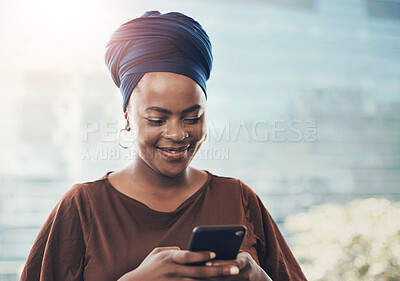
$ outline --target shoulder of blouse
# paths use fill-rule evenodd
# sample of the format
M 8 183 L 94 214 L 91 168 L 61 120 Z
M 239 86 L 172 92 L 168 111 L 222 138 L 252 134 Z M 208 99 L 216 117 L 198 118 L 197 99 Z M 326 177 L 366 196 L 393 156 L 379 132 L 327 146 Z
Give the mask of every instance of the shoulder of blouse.
M 250 199 L 257 200 L 257 194 L 247 185 L 244 182 L 237 178 L 232 177 L 222 176 L 212 174 L 214 183 L 220 186 L 222 186 L 230 189 L 235 188 L 240 191 L 243 200 L 244 199 L 245 199 L 243 203 L 244 203 L 244 207 L 247 207 L 248 201 Z
M 93 192 L 95 192 L 99 190 L 99 188 L 105 186 L 106 176 L 104 176 L 96 180 L 79 183 L 73 184 L 71 188 L 63 195 L 62 199 L 68 200 L 75 199 L 79 199 L 84 201 L 88 204 L 90 205 L 90 198 L 89 194 Z
M 81 222 L 82 227 L 86 224 L 87 230 L 85 240 L 86 243 L 89 243 L 91 237 L 93 225 L 92 220 L 91 196 L 89 196 L 89 192 L 96 190 L 96 188 L 104 184 L 104 179 L 102 178 L 97 180 L 88 182 L 80 183 L 73 184 L 71 188 L 62 196 L 57 205 L 57 209 L 62 212 L 67 212 L 71 214 L 75 213 L 79 218 Z
M 233 189 L 237 191 L 241 198 L 242 206 L 244 210 L 246 215 L 246 219 L 251 220 L 254 215 L 250 214 L 260 209 L 259 202 L 259 198 L 257 194 L 247 185 L 239 179 L 231 177 L 213 175 L 213 182 L 219 186 L 229 189 L 229 192 L 232 193 Z

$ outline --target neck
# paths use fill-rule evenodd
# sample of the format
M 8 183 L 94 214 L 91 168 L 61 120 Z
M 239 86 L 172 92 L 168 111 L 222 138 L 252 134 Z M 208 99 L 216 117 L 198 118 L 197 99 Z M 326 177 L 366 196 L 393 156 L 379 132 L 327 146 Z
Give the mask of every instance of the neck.
M 141 187 L 148 192 L 154 193 L 155 192 L 160 192 L 167 193 L 171 191 L 185 187 L 187 185 L 189 176 L 191 170 L 189 167 L 184 170 L 180 173 L 173 176 L 169 176 L 165 175 L 160 172 L 154 170 L 143 161 L 140 157 L 136 157 L 133 163 L 126 168 L 127 174 L 133 182 L 139 183 Z

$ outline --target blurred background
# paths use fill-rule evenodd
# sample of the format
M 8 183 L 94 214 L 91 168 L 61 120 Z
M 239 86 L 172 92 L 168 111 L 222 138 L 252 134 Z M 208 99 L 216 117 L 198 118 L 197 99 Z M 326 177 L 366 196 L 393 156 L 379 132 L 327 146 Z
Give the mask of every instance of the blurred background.
M 141 15 L 147 10 L 180 11 L 198 20 L 209 34 L 213 45 L 214 67 L 208 86 L 208 138 L 192 165 L 219 175 L 239 178 L 257 192 L 276 221 L 310 280 L 400 280 L 400 227 L 399 223 L 400 177 L 400 0 L 394 0 L 171 0 L 167 1 L 43 0 L 0 0 L 0 129 L 0 281 L 16 280 L 39 229 L 61 196 L 75 183 L 98 179 L 108 171 L 117 170 L 128 164 L 132 156 L 131 152 L 121 149 L 116 142 L 117 131 L 124 127 L 120 92 L 112 81 L 104 62 L 105 45 L 112 31 L 123 23 Z

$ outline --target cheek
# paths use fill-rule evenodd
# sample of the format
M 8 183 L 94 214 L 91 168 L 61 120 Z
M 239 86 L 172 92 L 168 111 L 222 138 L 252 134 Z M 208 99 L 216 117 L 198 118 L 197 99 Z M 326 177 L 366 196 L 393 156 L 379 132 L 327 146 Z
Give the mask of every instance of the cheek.
M 160 131 L 155 127 L 150 127 L 145 124 L 138 122 L 135 124 L 135 128 L 133 131 L 134 139 L 138 144 L 139 145 L 155 145 L 159 137 L 160 133 Z
M 196 126 L 191 127 L 189 130 L 190 135 L 197 141 L 201 142 L 204 141 L 206 134 L 206 123 L 203 121 Z

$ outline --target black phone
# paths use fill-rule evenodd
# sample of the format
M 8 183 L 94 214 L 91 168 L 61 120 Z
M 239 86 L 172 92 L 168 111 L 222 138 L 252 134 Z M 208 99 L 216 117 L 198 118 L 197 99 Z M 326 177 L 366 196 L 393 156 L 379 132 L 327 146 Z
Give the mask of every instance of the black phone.
M 211 251 L 217 254 L 215 260 L 232 260 L 236 258 L 246 234 L 247 228 L 243 225 L 218 225 L 216 226 L 199 226 L 194 228 L 188 246 L 188 250 L 193 251 Z M 200 265 L 205 263 L 196 263 L 196 265 Z

